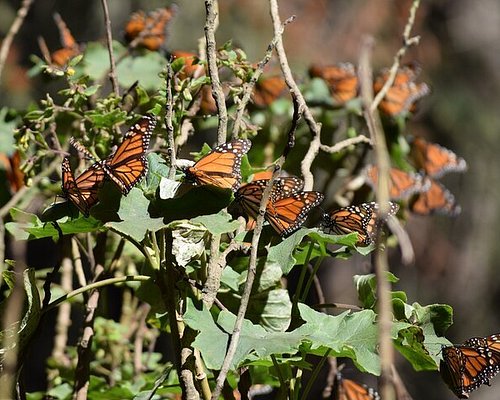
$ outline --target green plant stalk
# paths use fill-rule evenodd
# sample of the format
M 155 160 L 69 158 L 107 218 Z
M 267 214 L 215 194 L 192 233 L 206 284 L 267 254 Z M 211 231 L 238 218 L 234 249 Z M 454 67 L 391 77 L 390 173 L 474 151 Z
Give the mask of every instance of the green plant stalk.
M 282 388 L 282 390 L 286 390 L 287 388 L 287 384 L 284 378 L 282 373 L 281 368 L 277 360 L 275 355 L 271 354 L 271 359 L 276 370 L 277 375 L 280 383 L 280 388 Z
M 314 280 L 314 276 L 316 275 L 319 268 L 321 264 L 325 257 L 321 255 L 317 260 L 314 265 L 313 270 L 310 275 L 301 296 L 301 301 L 304 302 L 307 297 L 308 294 L 311 286 Z
M 316 366 L 313 371 L 309 380 L 307 383 L 301 396 L 303 399 L 307 399 L 310 391 L 319 374 L 331 351 L 331 349 L 328 349 L 325 353 L 320 361 Z
M 90 290 L 118 283 L 133 281 L 147 281 L 151 279 L 151 277 L 143 275 L 134 275 L 130 276 L 125 276 L 106 279 L 99 281 L 83 286 L 60 297 L 55 300 L 42 310 L 42 313 L 45 313 L 56 307 L 61 303 L 74 297 L 80 294 L 90 291 Z
M 311 255 L 314 247 L 315 241 L 311 240 L 306 258 L 301 271 L 295 293 L 293 297 L 292 304 L 292 315 L 296 309 L 297 311 L 297 306 L 302 288 L 304 282 L 308 264 L 309 264 Z

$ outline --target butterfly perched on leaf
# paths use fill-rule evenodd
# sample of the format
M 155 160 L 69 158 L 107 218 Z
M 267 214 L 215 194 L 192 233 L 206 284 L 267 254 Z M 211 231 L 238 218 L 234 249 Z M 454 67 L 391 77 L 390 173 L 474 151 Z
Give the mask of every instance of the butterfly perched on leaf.
M 410 209 L 413 213 L 421 215 L 441 214 L 451 216 L 457 216 L 461 211 L 461 207 L 457 204 L 453 194 L 439 182 L 431 178 L 425 178 L 429 183 L 429 189 L 415 197 L 410 200 Z
M 323 79 L 326 83 L 335 101 L 340 104 L 344 104 L 348 101 L 353 99 L 357 96 L 359 87 L 356 70 L 353 64 L 349 63 L 340 63 L 336 65 L 325 66 L 313 65 L 309 68 L 309 76 Z
M 146 14 L 144 11 L 140 10 L 132 14 L 125 27 L 125 38 L 128 43 L 137 40 L 137 45 L 153 51 L 159 50 L 165 43 L 167 36 L 167 28 L 170 21 L 172 20 L 176 13 L 177 8 L 174 6 L 171 7 L 159 8 Z
M 420 137 L 415 137 L 410 141 L 411 149 L 410 155 L 417 169 L 422 171 L 429 176 L 433 178 L 439 178 L 448 172 L 463 172 L 468 168 L 465 160 L 457 155 L 452 151 L 438 144 L 429 142 Z
M 365 385 L 349 379 L 343 378 L 339 372 L 336 377 L 334 395 L 334 400 L 380 400 L 381 398 L 379 394 L 374 389 L 369 387 Z
M 236 139 L 229 142 L 221 144 L 199 160 L 192 166 L 185 168 L 184 171 L 186 181 L 190 182 L 197 185 L 210 185 L 222 188 L 227 188 L 235 191 L 239 188 L 241 181 L 241 170 L 240 172 L 242 157 L 251 149 L 251 142 L 247 139 Z
M 302 226 L 311 210 L 322 202 L 324 198 L 324 194 L 313 191 L 302 191 L 303 185 L 303 181 L 295 177 L 284 177 L 275 179 L 273 186 L 269 200 L 266 206 L 265 215 L 265 219 L 272 226 L 274 230 L 282 236 L 286 236 L 291 234 Z M 266 179 L 254 181 L 242 186 L 237 192 L 235 196 L 235 200 L 241 207 L 247 216 L 254 219 L 257 217 L 260 203 L 264 191 L 269 180 Z
M 320 225 L 320 229 L 329 234 L 345 235 L 355 232 L 358 234 L 358 244 L 368 245 L 374 242 L 376 233 L 384 221 L 380 219 L 379 210 L 379 205 L 375 201 L 358 205 L 353 205 L 335 210 L 324 214 Z M 397 203 L 390 202 L 387 216 L 391 216 L 396 214 L 399 208 Z
M 410 172 L 406 172 L 396 168 L 389 168 L 389 196 L 391 200 L 399 200 L 407 198 L 416 193 L 426 192 L 429 188 L 430 184 L 421 174 Z M 378 167 L 371 165 L 366 168 L 364 172 L 367 184 L 371 186 L 373 190 L 376 190 L 378 183 Z
M 106 173 L 109 178 L 116 184 L 124 195 L 128 194 L 132 187 L 140 181 L 146 175 L 148 168 L 148 163 L 145 153 L 148 149 L 152 133 L 156 125 L 156 119 L 153 115 L 149 115 L 144 116 L 127 131 L 122 142 L 118 147 L 114 154 L 111 155 L 104 160 L 98 163 Z
M 425 83 L 417 83 L 415 82 L 421 70 L 414 64 L 409 64 L 399 68 L 397 72 L 393 83 L 380 103 L 379 108 L 383 113 L 392 116 L 397 116 L 407 112 L 414 112 L 416 107 L 415 104 L 418 100 L 430 93 L 430 87 Z M 376 78 L 374 82 L 374 92 L 377 93 L 382 89 L 389 76 L 390 72 L 386 69 L 381 72 Z
M 87 169 L 75 179 L 73 172 L 70 165 L 69 159 L 65 157 L 62 163 L 62 187 L 63 195 L 73 203 L 85 216 L 89 215 L 90 208 L 98 202 L 98 191 L 103 185 L 105 177 L 105 173 L 100 164 L 96 163 Z
M 259 107 L 267 107 L 279 98 L 286 94 L 287 90 L 287 86 L 285 80 L 280 76 L 272 76 L 270 77 L 261 77 L 255 84 L 254 90 L 252 94 L 252 99 L 254 104 Z
M 444 381 L 455 394 L 460 398 L 468 398 L 470 393 L 483 384 L 489 385 L 491 379 L 500 372 L 500 339 L 498 335 L 494 335 L 484 338 L 473 338 L 469 339 L 461 345 L 449 346 L 442 347 L 442 359 L 440 363 L 440 373 Z

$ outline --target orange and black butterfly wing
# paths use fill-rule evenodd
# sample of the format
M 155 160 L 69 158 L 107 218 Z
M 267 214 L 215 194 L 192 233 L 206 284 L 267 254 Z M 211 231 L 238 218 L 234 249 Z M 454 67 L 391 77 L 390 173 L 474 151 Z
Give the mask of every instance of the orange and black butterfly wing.
M 325 213 L 320 227 L 325 233 L 343 235 L 355 232 L 358 232 L 358 244 L 370 245 L 373 241 L 377 230 L 383 221 L 379 221 L 378 213 L 379 205 L 374 201 L 369 203 L 364 203 L 358 206 L 350 206 L 338 209 L 330 213 Z M 390 202 L 390 206 L 388 216 L 396 214 L 399 208 L 396 203 Z
M 428 85 L 424 83 L 414 83 L 419 73 L 419 69 L 411 65 L 407 65 L 400 68 L 396 74 L 393 84 L 389 89 L 379 105 L 381 111 L 390 116 L 396 116 L 409 111 L 414 111 L 415 107 L 415 102 L 426 95 L 430 93 L 430 89 Z M 374 92 L 377 93 L 382 89 L 389 76 L 389 71 L 385 70 L 375 79 L 374 86 Z
M 454 195 L 440 183 L 432 179 L 428 178 L 431 187 L 425 192 L 419 194 L 416 198 L 411 200 L 410 205 L 410 210 L 414 213 L 421 215 L 444 214 L 442 215 L 455 216 L 461 212 L 461 207 L 457 204 Z
M 340 374 L 337 374 L 336 382 L 335 399 L 338 400 L 380 400 L 380 395 L 374 389 L 367 386 L 363 384 L 360 384 L 352 380 L 343 378 Z
M 90 208 L 98 202 L 98 191 L 104 182 L 105 174 L 103 170 L 98 163 L 91 166 L 75 179 L 67 156 L 63 161 L 62 166 L 62 188 L 64 196 L 72 202 L 84 215 L 88 216 Z
M 342 104 L 356 97 L 358 92 L 358 79 L 354 65 L 350 63 L 340 63 L 336 65 L 322 67 L 314 65 L 310 67 L 309 72 L 310 76 L 322 78 L 327 84 L 333 97 L 338 103 Z
M 236 191 L 240 185 L 241 179 L 241 174 L 240 170 L 242 157 L 248 152 L 251 146 L 251 142 L 246 139 L 235 139 L 233 141 L 219 145 L 193 165 L 184 171 L 187 181 L 200 185 L 211 185 L 223 188 L 229 188 Z
M 440 363 L 440 372 L 443 379 L 453 392 L 460 398 L 468 398 L 468 394 L 479 387 L 482 383 L 489 385 L 489 380 L 500 372 L 500 354 L 492 353 L 487 347 L 462 345 L 460 346 L 449 346 L 442 349 L 443 358 Z M 474 344 L 474 338 L 473 338 L 465 343 Z
M 324 194 L 317 192 L 311 191 L 309 192 L 298 192 L 293 194 L 289 197 L 277 199 L 276 201 L 270 200 L 266 208 L 265 218 L 278 233 L 282 236 L 286 236 L 299 229 L 306 219 L 310 211 L 324 200 Z
M 424 192 L 429 189 L 430 184 L 421 174 L 402 171 L 396 168 L 390 168 L 389 173 L 389 196 L 391 200 L 400 200 L 408 197 L 416 193 Z M 366 181 L 375 191 L 378 184 L 378 168 L 375 166 L 368 166 L 365 170 Z
M 256 218 L 258 214 L 259 208 L 263 193 L 270 179 L 262 179 L 253 181 L 240 187 L 235 194 L 235 200 L 240 205 L 247 216 L 252 218 Z M 296 177 L 281 177 L 275 179 L 273 183 L 273 188 L 270 197 L 270 201 L 276 201 L 286 197 L 289 197 L 293 194 L 302 190 L 305 183 L 300 179 Z
M 286 93 L 287 86 L 285 80 L 280 76 L 275 76 L 271 77 L 262 78 L 256 82 L 254 91 L 252 94 L 253 103 L 259 107 L 266 107 L 282 96 Z
M 411 155 L 415 163 L 417 168 L 423 170 L 428 175 L 434 178 L 438 178 L 449 172 L 464 172 L 467 168 L 466 161 L 462 158 L 457 156 L 454 152 L 446 148 L 435 143 L 430 143 L 419 137 L 415 137 L 411 143 Z
M 109 177 L 120 189 L 125 196 L 139 180 L 140 181 L 147 172 L 148 166 L 147 160 L 145 153 L 149 146 L 150 138 L 156 124 L 156 119 L 151 115 L 146 115 L 129 129 L 120 145 L 115 153 L 102 162 L 100 164 Z

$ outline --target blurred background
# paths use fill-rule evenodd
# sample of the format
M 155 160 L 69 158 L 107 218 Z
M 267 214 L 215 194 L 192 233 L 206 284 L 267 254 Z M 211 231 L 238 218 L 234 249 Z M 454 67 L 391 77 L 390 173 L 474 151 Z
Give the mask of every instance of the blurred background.
M 412 266 L 402 266 L 397 256 L 391 257 L 391 270 L 401 279 L 395 289 L 407 291 L 410 303 L 417 300 L 420 304 L 448 303 L 454 308 L 454 324 L 446 335 L 451 342 L 460 343 L 471 336 L 484 336 L 500 332 L 500 280 L 498 276 L 500 247 L 496 242 L 500 220 L 500 144 L 499 140 L 500 114 L 500 2 L 493 0 L 474 2 L 463 0 L 428 0 L 420 4 L 413 33 L 421 36 L 420 45 L 410 49 L 405 61 L 418 60 L 423 70 L 420 80 L 431 85 L 432 94 L 423 99 L 418 112 L 407 125 L 408 133 L 421 135 L 451 149 L 467 161 L 469 169 L 465 174 L 448 174 L 441 180 L 456 197 L 463 211 L 455 218 L 440 216 L 422 217 L 410 216 L 406 225 L 416 253 L 416 263 Z M 373 55 L 374 69 L 389 67 L 401 43 L 401 34 L 406 23 L 411 0 L 287 0 L 280 3 L 281 20 L 295 14 L 297 19 L 286 27 L 284 42 L 293 71 L 299 82 L 305 77 L 310 64 L 328 64 L 345 61 L 357 63 L 362 38 L 369 34 L 376 39 Z M 41 56 L 36 40 L 43 35 L 51 51 L 60 47 L 58 32 L 51 15 L 56 11 L 60 13 L 78 42 L 105 40 L 101 2 L 97 0 L 35 1 L 13 44 L 3 76 L 0 105 L 23 109 L 43 97 L 48 88 L 40 79 L 30 80 L 26 74 L 31 65 L 30 54 Z M 251 0 L 222 1 L 220 5 L 220 22 L 217 39 L 219 45 L 230 39 L 246 51 L 250 60 L 260 61 L 272 36 L 268 2 Z M 178 12 L 170 27 L 169 48 L 196 51 L 203 32 L 205 10 L 202 2 L 177 0 Z M 357 303 L 352 276 L 366 271 L 368 259 L 355 258 L 350 262 L 339 261 L 322 266 L 322 279 L 328 289 L 327 302 Z M 415 373 L 402 358 L 397 365 L 413 399 L 455 399 L 435 372 Z M 114 37 L 123 41 L 123 27 L 130 14 L 138 9 L 150 10 L 172 4 L 164 1 L 108 0 Z M 5 0 L 0 3 L 0 36 L 5 35 L 21 2 Z M 472 400 L 498 400 L 499 378 L 490 387 L 482 387 L 471 395 Z M 44 383 L 32 382 L 36 390 Z

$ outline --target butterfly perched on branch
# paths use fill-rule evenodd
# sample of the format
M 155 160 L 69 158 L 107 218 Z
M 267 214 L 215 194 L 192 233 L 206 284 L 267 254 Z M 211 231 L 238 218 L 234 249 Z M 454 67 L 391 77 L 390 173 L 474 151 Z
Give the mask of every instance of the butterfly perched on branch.
M 199 185 L 210 185 L 222 188 L 228 188 L 235 191 L 239 188 L 241 181 L 241 163 L 242 157 L 251 149 L 251 142 L 246 139 L 236 139 L 229 142 L 221 144 L 199 160 L 192 166 L 185 168 L 184 171 L 186 181 Z
M 379 211 L 379 205 L 375 202 L 371 202 L 341 208 L 324 214 L 319 228 L 326 233 L 331 234 L 344 235 L 355 232 L 358 234 L 358 244 L 368 245 L 374 242 L 377 230 L 379 229 L 384 221 L 380 218 Z M 397 214 L 399 207 L 397 203 L 390 202 L 387 217 Z

